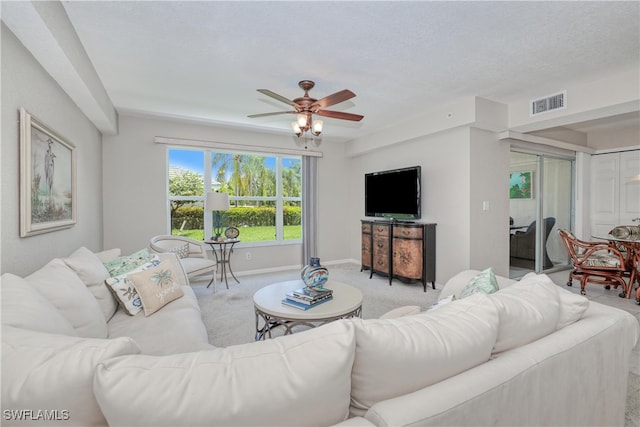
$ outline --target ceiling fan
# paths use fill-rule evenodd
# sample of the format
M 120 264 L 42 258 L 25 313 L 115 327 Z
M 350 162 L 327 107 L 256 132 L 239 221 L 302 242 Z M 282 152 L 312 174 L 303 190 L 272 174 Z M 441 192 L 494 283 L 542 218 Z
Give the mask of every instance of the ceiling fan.
M 352 91 L 345 89 L 320 99 L 316 99 L 309 96 L 309 92 L 315 85 L 314 81 L 307 80 L 303 80 L 298 83 L 299 87 L 304 90 L 304 95 L 293 100 L 288 99 L 267 89 L 257 89 L 257 91 L 270 97 L 294 107 L 294 110 L 265 113 L 250 115 L 247 117 L 254 118 L 263 117 L 281 114 L 297 114 L 297 120 L 292 123 L 292 128 L 298 137 L 305 132 L 310 130 L 316 136 L 321 134 L 323 122 L 320 120 L 312 120 L 312 116 L 315 115 L 345 120 L 355 121 L 359 121 L 365 116 L 354 114 L 329 110 L 325 110 L 324 108 L 343 102 L 356 96 Z

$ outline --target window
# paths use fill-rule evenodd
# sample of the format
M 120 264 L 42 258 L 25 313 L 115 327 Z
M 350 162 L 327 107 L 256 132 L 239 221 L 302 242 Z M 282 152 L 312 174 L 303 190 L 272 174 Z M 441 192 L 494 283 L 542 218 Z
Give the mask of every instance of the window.
M 300 242 L 302 237 L 301 216 L 302 188 L 301 156 L 257 154 L 245 152 L 233 152 L 169 148 L 168 153 L 168 166 L 170 220 L 171 234 L 181 235 L 200 240 L 212 234 L 212 214 L 203 210 L 205 194 L 209 191 L 219 191 L 229 194 L 231 209 L 223 215 L 224 227 L 233 226 L 240 230 L 240 238 L 243 243 Z

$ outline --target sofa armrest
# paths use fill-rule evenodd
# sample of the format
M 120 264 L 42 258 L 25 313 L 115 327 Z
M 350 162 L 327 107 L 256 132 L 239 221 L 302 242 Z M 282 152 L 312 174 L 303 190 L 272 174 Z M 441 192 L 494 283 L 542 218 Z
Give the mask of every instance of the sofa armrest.
M 639 326 L 635 317 L 623 311 L 592 302 L 581 320 L 527 345 L 508 351 L 477 367 L 415 392 L 377 403 L 368 410 L 364 418 L 379 426 L 430 425 L 438 426 L 449 425 L 463 426 L 492 425 L 623 425 L 631 351 L 638 341 Z M 582 396 L 578 399 L 574 398 L 577 391 Z M 602 395 L 602 390 L 607 390 L 606 399 Z M 554 384 L 563 384 L 556 388 Z

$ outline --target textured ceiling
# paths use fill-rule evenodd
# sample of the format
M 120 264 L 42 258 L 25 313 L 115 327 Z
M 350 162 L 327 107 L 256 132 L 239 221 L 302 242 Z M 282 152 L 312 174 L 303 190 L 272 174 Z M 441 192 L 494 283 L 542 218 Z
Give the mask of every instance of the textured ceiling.
M 614 70 L 640 68 L 639 2 L 614 2 L 287 2 L 283 1 L 185 2 L 140 1 L 132 2 L 91 2 L 65 1 L 64 6 L 115 107 L 122 112 L 140 112 L 262 128 L 288 129 L 292 114 L 255 119 L 246 118 L 250 114 L 287 110 L 288 106 L 255 91 L 264 87 L 290 99 L 303 95 L 296 83 L 307 78 L 317 82 L 310 96 L 320 98 L 347 87 L 358 96 L 329 109 L 365 115 L 364 121 L 356 123 L 326 118 L 324 136 L 341 140 L 358 138 L 462 97 L 477 96 L 504 103 L 543 96 L 565 89 L 568 84 L 596 79 Z

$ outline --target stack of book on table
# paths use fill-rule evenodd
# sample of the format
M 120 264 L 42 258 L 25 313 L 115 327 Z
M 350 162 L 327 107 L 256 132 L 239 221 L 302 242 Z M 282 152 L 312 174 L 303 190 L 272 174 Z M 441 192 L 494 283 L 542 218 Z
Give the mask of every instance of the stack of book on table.
M 323 303 L 332 300 L 332 290 L 327 288 L 307 287 L 299 288 L 287 293 L 285 299 L 282 300 L 282 303 L 299 309 L 306 310 Z

